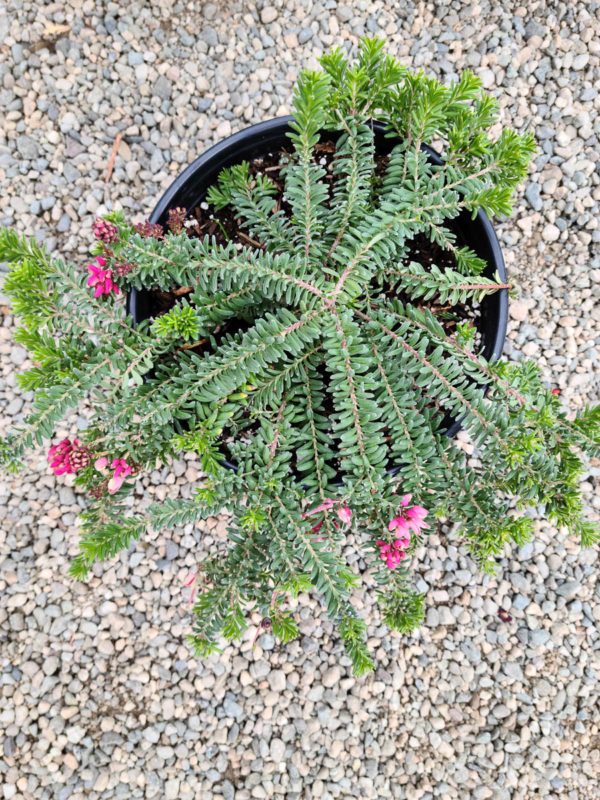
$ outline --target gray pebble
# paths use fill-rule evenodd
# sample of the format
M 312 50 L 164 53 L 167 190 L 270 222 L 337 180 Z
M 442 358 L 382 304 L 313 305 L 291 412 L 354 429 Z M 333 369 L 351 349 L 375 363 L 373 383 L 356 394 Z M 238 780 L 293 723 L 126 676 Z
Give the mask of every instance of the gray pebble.
M 239 721 L 243 716 L 243 709 L 234 699 L 232 695 L 228 694 L 225 699 L 223 703 L 223 709 L 227 717 L 231 717 Z
M 542 629 L 538 629 L 540 630 L 531 631 L 529 635 L 529 644 L 535 647 L 542 646 L 547 643 L 550 637 L 548 631 Z
M 567 600 L 571 600 L 578 594 L 581 589 L 581 584 L 579 581 L 571 580 L 572 581 L 567 581 L 559 585 L 556 590 L 556 593 Z
M 347 6 L 338 6 L 335 13 L 340 22 L 347 22 L 351 20 L 355 15 L 353 10 Z
M 59 659 L 55 656 L 51 656 L 44 660 L 42 667 L 44 674 L 49 675 L 53 675 L 58 671 L 59 665 Z
M 510 677 L 518 681 L 523 681 L 523 672 L 521 666 L 517 662 L 507 661 L 503 664 L 502 668 L 505 674 Z
M 144 60 L 143 54 L 135 51 L 129 51 L 128 56 L 128 64 L 132 67 L 143 64 Z
M 537 211 L 541 211 L 543 207 L 543 203 L 540 196 L 540 188 L 539 184 L 535 183 L 530 183 L 527 187 L 525 191 L 525 196 L 530 205 L 533 209 Z
M 218 6 L 212 3 L 208 3 L 203 6 L 202 12 L 206 20 L 212 21 L 217 15 L 218 13 Z
M 85 729 L 79 726 L 75 725 L 65 729 L 64 733 L 69 741 L 74 744 L 78 744 L 84 737 L 86 733 Z
M 101 747 L 104 751 L 107 748 L 111 748 L 122 743 L 123 739 L 121 735 L 117 732 L 113 731 L 110 731 L 103 733 L 100 742 Z
M 34 137 L 25 134 L 18 137 L 17 140 L 17 148 L 21 156 L 26 159 L 33 160 L 39 156 L 40 148 L 38 141 Z
M 153 88 L 155 96 L 156 95 L 162 99 L 170 99 L 172 92 L 172 87 L 170 82 L 164 75 L 160 75 L 157 79 Z
M 80 178 L 81 174 L 78 169 L 66 161 L 63 167 L 63 174 L 67 181 L 71 183 L 74 183 Z
M 235 789 L 232 783 L 228 779 L 221 784 L 219 788 L 220 792 L 225 800 L 235 800 Z
M 214 28 L 207 28 L 200 33 L 199 38 L 203 41 L 210 47 L 215 47 L 219 44 L 219 40 L 217 32 Z
M 60 218 L 56 226 L 57 232 L 63 233 L 69 231 L 71 226 L 71 219 L 67 213 L 63 213 Z
M 13 363 L 19 366 L 22 365 L 28 356 L 27 351 L 23 348 L 19 346 L 12 346 L 10 353 L 10 358 Z
M 427 611 L 425 622 L 426 626 L 433 628 L 437 627 L 440 623 L 439 616 L 438 612 L 436 608 L 431 607 Z
M 539 36 L 543 37 L 546 33 L 546 27 L 536 20 L 532 18 L 527 23 L 525 26 L 525 39 L 528 40 L 534 36 Z
M 278 13 L 277 9 L 272 6 L 265 6 L 260 13 L 260 17 L 263 24 L 269 24 L 277 19 Z
M 151 172 L 154 173 L 158 172 L 163 167 L 164 163 L 162 152 L 157 148 L 152 154 L 150 165 Z
M 238 739 L 239 735 L 239 730 L 240 732 L 239 726 L 235 721 L 229 730 L 227 740 L 228 744 L 232 745 L 236 743 Z
M 299 44 L 304 44 L 310 40 L 313 36 L 313 30 L 310 28 L 304 28 L 298 33 L 298 38 Z
M 529 560 L 533 553 L 534 545 L 532 541 L 531 541 L 524 544 L 519 550 L 519 557 L 525 560 Z M 521 326 L 521 333 L 523 333 L 525 326 Z
M 172 561 L 177 557 L 179 553 L 179 549 L 178 545 L 174 542 L 168 538 L 165 549 L 165 556 L 168 561 Z
M 520 594 L 517 595 L 512 598 L 512 605 L 515 609 L 519 610 L 523 610 L 529 606 L 531 602 L 530 598 Z
M 76 504 L 76 497 L 73 489 L 69 487 L 64 486 L 60 487 L 58 491 L 59 501 L 62 506 L 70 506 Z
M 341 675 L 341 671 L 339 665 L 334 665 L 328 669 L 324 672 L 322 678 L 322 682 L 324 687 L 329 688 L 334 686 L 340 681 Z
M 23 61 L 24 57 L 23 49 L 23 45 L 19 43 L 14 43 L 11 48 L 11 53 L 14 64 L 17 65 Z
M 272 635 L 267 633 L 260 636 L 258 641 L 262 649 L 267 651 L 272 650 L 275 646 L 275 639 Z
M 158 742 L 160 738 L 160 734 L 158 730 L 154 727 L 150 727 L 143 730 L 142 734 L 145 739 L 150 742 L 154 744 Z

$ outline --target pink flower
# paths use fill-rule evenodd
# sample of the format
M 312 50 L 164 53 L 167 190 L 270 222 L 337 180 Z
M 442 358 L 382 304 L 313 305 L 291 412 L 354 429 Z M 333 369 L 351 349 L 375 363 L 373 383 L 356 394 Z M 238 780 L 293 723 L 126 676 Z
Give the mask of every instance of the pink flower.
M 192 586 L 192 587 L 188 603 L 188 607 L 192 606 L 193 601 L 196 591 L 196 580 L 198 576 L 198 569 L 189 575 L 184 582 L 185 587 Z
M 54 446 L 49 449 L 47 457 L 51 468 L 54 471 L 55 475 L 60 475 L 66 472 L 71 472 L 68 458 L 73 446 L 69 438 L 60 441 L 58 445 Z
M 94 467 L 99 471 L 104 471 L 108 465 L 108 459 L 106 456 L 99 458 L 94 462 Z
M 189 586 L 193 584 L 197 576 L 197 571 L 193 572 L 192 572 L 184 582 L 184 586 Z
M 405 557 L 405 553 L 401 551 L 395 550 L 387 554 L 386 561 L 387 565 L 390 569 L 394 569 L 400 564 L 401 560 Z
M 417 533 L 423 528 L 429 529 L 430 525 L 424 522 L 424 518 L 428 515 L 428 511 L 421 506 L 414 506 L 407 509 L 405 513 L 408 520 L 408 527 L 412 529 Z
M 419 505 L 415 505 L 408 507 L 412 498 L 412 494 L 404 494 L 400 499 L 400 506 L 403 508 L 402 515 L 392 519 L 389 524 L 389 531 L 397 531 L 406 535 L 409 530 L 414 531 L 417 535 L 423 529 L 427 529 L 431 527 L 424 521 L 429 512 L 423 507 Z
M 323 525 L 325 520 L 321 520 L 321 521 L 317 523 L 313 526 L 311 528 L 311 533 L 313 533 L 318 532 Z M 326 540 L 328 536 L 322 535 L 324 536 L 320 536 L 312 538 L 311 541 L 319 541 Z
M 329 498 L 325 498 L 321 504 L 312 510 L 304 512 L 301 515 L 303 519 L 312 515 L 328 511 L 337 506 L 336 513 L 340 520 L 348 527 L 352 517 L 352 511 L 346 504 L 342 505 L 342 501 Z M 324 518 L 311 527 L 311 533 L 318 532 L 326 520 Z M 328 538 L 326 536 L 320 536 L 312 539 L 311 541 L 320 541 Z M 336 529 L 340 529 L 338 523 L 333 519 L 333 524 Z
M 406 547 L 410 544 L 410 540 L 408 537 L 404 537 L 399 539 L 395 540 L 393 544 L 395 548 L 400 549 Z
M 109 481 L 107 487 L 109 493 L 114 494 L 121 486 L 127 476 L 131 474 L 132 470 L 131 465 L 130 467 L 124 459 L 114 459 L 111 463 L 111 467 L 114 471 L 113 476 Z
M 323 511 L 329 510 L 334 506 L 334 501 L 329 498 L 325 498 L 324 502 L 314 509 L 310 511 L 304 512 L 302 515 L 302 519 L 307 517 Z
M 99 297 L 104 294 L 108 296 L 112 290 L 116 295 L 119 291 L 118 286 L 112 281 L 112 271 L 103 269 L 106 264 L 105 258 L 98 256 L 96 259 L 98 266 L 91 264 L 87 266 L 90 274 L 86 285 L 95 287 L 94 297 Z
M 352 512 L 346 504 L 342 506 L 338 507 L 337 512 L 339 518 L 347 527 L 351 524 Z
M 392 552 L 392 546 L 388 543 L 382 540 L 378 540 L 376 543 L 380 548 L 380 556 L 383 561 L 387 560 L 389 556 Z
M 555 388 L 551 390 L 551 393 L 554 395 L 560 395 L 561 391 L 559 388 Z
M 77 438 L 72 441 L 67 438 L 60 441 L 57 445 L 53 446 L 49 449 L 47 457 L 51 468 L 55 475 L 61 475 L 65 473 L 74 473 L 88 466 L 91 459 L 90 451 L 85 447 L 81 446 L 81 441 Z
M 406 514 L 408 519 L 416 519 L 421 520 L 425 518 L 428 514 L 427 510 L 421 506 L 416 505 L 407 509 Z
M 401 533 L 409 531 L 409 527 L 407 521 L 404 517 L 397 517 L 390 520 L 390 522 L 388 526 L 388 530 Z

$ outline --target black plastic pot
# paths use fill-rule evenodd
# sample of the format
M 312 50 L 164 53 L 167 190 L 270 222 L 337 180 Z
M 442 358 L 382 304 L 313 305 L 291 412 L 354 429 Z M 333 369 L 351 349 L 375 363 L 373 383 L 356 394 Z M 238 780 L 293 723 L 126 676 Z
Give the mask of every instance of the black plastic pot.
M 286 116 L 259 123 L 236 133 L 204 152 L 177 177 L 159 200 L 150 217 L 150 222 L 165 224 L 169 209 L 176 207 L 192 209 L 204 200 L 207 190 L 216 180 L 222 169 L 245 160 L 251 160 L 291 145 L 287 134 L 292 117 Z M 497 236 L 487 215 L 481 208 L 474 220 L 466 210 L 451 222 L 461 244 L 468 246 L 488 264 L 483 275 L 492 278 L 497 271 L 503 283 L 507 281 L 505 266 Z M 482 354 L 487 361 L 498 358 L 501 354 L 506 334 L 508 315 L 508 291 L 503 289 L 485 297 L 482 303 L 481 316 Z M 149 292 L 132 289 L 127 295 L 127 311 L 136 323 L 150 316 Z M 399 140 L 385 137 L 385 127 L 379 123 L 374 123 L 376 151 L 381 154 L 388 154 Z M 445 434 L 453 438 L 461 426 L 460 420 L 452 420 Z M 427 146 L 423 146 L 432 162 L 442 164 L 440 154 Z M 328 138 L 336 138 L 328 133 Z

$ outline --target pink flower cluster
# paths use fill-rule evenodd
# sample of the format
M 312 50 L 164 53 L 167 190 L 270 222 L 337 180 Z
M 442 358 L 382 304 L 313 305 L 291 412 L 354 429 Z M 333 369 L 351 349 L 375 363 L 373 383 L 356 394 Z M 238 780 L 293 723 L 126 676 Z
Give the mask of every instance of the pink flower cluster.
M 116 262 L 113 267 L 113 272 L 120 277 L 123 277 L 136 268 L 136 264 L 121 262 Z
M 406 558 L 406 554 L 405 550 L 410 544 L 410 537 L 402 537 L 391 544 L 382 540 L 377 541 L 377 544 L 380 548 L 380 557 L 386 561 L 387 566 L 391 569 L 395 569 L 401 561 L 402 559 Z
M 147 220 L 134 226 L 134 232 L 145 238 L 152 238 L 161 239 L 164 235 L 164 229 L 162 225 L 158 223 L 154 224 Z
M 55 475 L 61 475 L 65 473 L 74 473 L 84 468 L 89 464 L 91 457 L 89 450 L 85 447 L 81 446 L 80 440 L 76 438 L 72 441 L 67 438 L 60 441 L 59 444 L 50 448 L 47 457 L 51 468 Z
M 118 286 L 112 281 L 112 271 L 109 269 L 104 269 L 106 262 L 104 258 L 98 256 L 96 259 L 98 265 L 90 264 L 88 267 L 90 274 L 86 285 L 95 287 L 94 297 L 99 297 L 104 294 L 108 296 L 112 290 L 116 295 L 119 291 Z
M 120 458 L 111 460 L 110 467 L 113 471 L 113 475 L 108 482 L 107 488 L 109 493 L 114 494 L 122 485 L 126 477 L 132 473 L 132 467 L 128 465 L 125 459 Z M 103 472 L 106 470 L 109 464 L 109 459 L 105 456 L 95 460 L 94 466 L 98 471 Z
M 318 513 L 331 510 L 336 506 L 336 513 L 338 517 L 345 526 L 349 527 L 351 523 L 352 513 L 351 509 L 344 503 L 340 500 L 333 500 L 329 498 L 325 498 L 325 500 L 316 508 L 302 514 L 303 519 Z M 311 532 L 318 532 L 323 525 L 325 520 L 323 519 L 311 527 Z M 325 536 L 315 538 L 313 541 L 316 541 L 327 538 Z M 339 527 L 337 522 L 334 521 L 335 528 Z
M 185 208 L 179 207 L 169 209 L 168 214 L 167 225 L 171 233 L 175 234 L 179 234 L 183 229 L 187 211 Z
M 401 514 L 391 519 L 388 526 L 389 531 L 400 535 L 392 544 L 383 540 L 375 542 L 380 548 L 380 555 L 390 569 L 395 569 L 406 556 L 406 549 L 410 543 L 410 530 L 417 534 L 424 528 L 431 527 L 424 521 L 428 511 L 421 506 L 416 505 L 408 507 L 412 495 L 406 494 L 401 498 L 400 505 L 403 510 Z
M 97 239 L 98 239 L 106 244 L 114 243 L 118 241 L 118 236 L 119 232 L 117 226 L 110 222 L 101 218 L 95 220 L 93 227 L 93 232 Z

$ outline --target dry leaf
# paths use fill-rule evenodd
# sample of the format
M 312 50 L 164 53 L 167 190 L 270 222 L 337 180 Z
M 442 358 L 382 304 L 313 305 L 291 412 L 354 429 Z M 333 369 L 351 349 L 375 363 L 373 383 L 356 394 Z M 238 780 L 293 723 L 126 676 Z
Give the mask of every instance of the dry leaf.
M 70 31 L 70 25 L 52 24 L 47 26 L 44 30 L 42 35 L 45 37 L 50 36 L 54 36 L 60 34 L 66 33 Z

